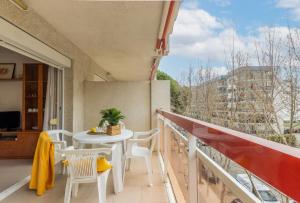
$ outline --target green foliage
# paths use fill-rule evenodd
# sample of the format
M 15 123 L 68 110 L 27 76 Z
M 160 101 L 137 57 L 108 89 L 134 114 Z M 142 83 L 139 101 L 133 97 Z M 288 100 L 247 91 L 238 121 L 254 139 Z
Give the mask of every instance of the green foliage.
M 157 80 L 168 80 L 170 81 L 170 85 L 171 103 L 171 107 L 173 112 L 181 114 L 184 113 L 187 105 L 188 95 L 188 91 L 185 87 L 181 87 L 179 83 L 170 76 L 167 74 L 163 72 L 158 70 L 157 75 Z
M 125 118 L 124 114 L 123 116 L 121 112 L 121 111 L 115 108 L 109 108 L 111 109 L 106 109 L 101 111 L 100 113 L 102 114 L 102 118 L 99 124 L 99 128 L 100 126 L 101 128 L 106 121 L 110 124 L 109 125 L 113 126 L 118 125 L 119 121 Z
M 266 137 L 269 140 L 283 144 L 285 144 L 284 139 L 284 137 L 288 145 L 293 146 L 297 145 L 296 144 L 296 138 L 294 134 L 287 134 L 285 135 L 270 135 Z

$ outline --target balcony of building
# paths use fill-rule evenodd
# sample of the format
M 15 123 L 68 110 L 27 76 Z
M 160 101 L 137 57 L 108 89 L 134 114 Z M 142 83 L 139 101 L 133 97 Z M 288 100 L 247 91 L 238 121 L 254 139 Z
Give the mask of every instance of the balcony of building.
M 160 150 L 165 166 L 164 170 L 165 175 L 169 177 L 175 196 L 177 200 L 191 202 L 282 202 L 298 202 L 298 182 L 297 171 L 299 159 L 299 150 L 295 148 L 263 139 L 258 137 L 194 119 L 176 114 L 159 110 L 158 113 L 158 125 L 161 130 Z

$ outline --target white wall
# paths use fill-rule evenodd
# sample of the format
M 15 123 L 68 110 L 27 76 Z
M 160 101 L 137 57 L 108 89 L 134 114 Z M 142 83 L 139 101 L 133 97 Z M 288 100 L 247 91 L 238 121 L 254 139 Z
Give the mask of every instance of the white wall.
M 92 127 L 97 126 L 101 117 L 102 116 L 98 113 L 103 109 L 115 107 L 121 110 L 126 117 L 124 121 L 128 128 L 137 131 L 146 130 L 150 129 L 150 86 L 148 81 L 138 82 L 89 82 L 85 81 L 85 107 L 84 126 L 86 130 Z
M 151 129 L 151 116 L 154 121 L 156 117 L 155 112 L 156 108 L 162 108 L 165 110 L 170 110 L 170 85 L 169 81 L 153 81 L 151 85 L 149 81 L 131 82 L 90 82 L 86 81 L 84 90 L 85 92 L 85 101 L 84 125 L 85 129 L 89 129 L 92 127 L 97 126 L 101 117 L 102 116 L 98 113 L 103 109 L 115 107 L 121 110 L 126 117 L 124 121 L 126 125 L 126 127 L 135 131 L 143 131 Z
M 153 80 L 151 83 L 151 117 L 152 115 L 151 123 L 151 127 L 154 128 L 157 126 L 156 114 L 156 110 L 158 109 L 162 109 L 166 111 L 170 111 L 170 81 L 168 80 Z
M 20 81 L 0 81 L 0 111 L 21 111 L 22 105 L 22 82 Z M 23 63 L 36 63 L 38 62 L 29 58 L 16 53 L 0 46 L 0 63 L 16 63 L 15 74 L 15 76 L 22 76 L 23 68 Z
M 15 77 L 22 76 L 23 70 L 23 63 L 40 63 L 32 59 L 9 50 L 5 48 L 0 46 L 0 63 L 16 63 L 16 66 L 14 74 Z

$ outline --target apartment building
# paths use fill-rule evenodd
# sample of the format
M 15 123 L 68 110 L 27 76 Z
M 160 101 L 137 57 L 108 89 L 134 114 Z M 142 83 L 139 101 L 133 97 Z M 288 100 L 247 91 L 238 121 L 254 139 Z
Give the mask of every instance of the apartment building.
M 283 120 L 276 120 L 282 109 L 276 104 L 280 103 L 280 94 L 274 94 L 278 89 L 276 80 L 273 75 L 271 67 L 257 66 L 244 66 L 231 71 L 226 75 L 217 77 L 198 86 L 192 88 L 192 107 L 191 114 L 195 117 L 205 121 L 211 122 L 215 124 L 230 128 L 250 134 L 272 134 L 276 132 L 280 133 L 283 129 Z

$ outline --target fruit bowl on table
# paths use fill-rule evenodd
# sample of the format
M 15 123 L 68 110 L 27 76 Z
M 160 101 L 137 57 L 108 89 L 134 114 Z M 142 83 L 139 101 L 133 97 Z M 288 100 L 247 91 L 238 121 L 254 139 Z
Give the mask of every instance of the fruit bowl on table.
M 92 135 L 101 135 L 105 134 L 102 129 L 97 128 L 94 128 L 90 129 L 87 133 L 87 134 Z

